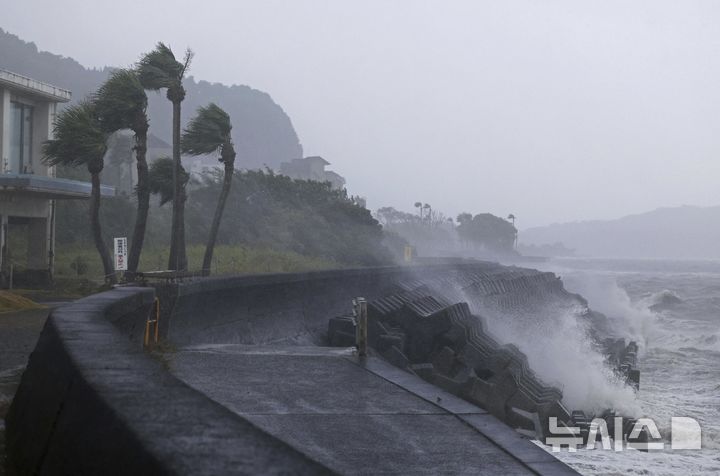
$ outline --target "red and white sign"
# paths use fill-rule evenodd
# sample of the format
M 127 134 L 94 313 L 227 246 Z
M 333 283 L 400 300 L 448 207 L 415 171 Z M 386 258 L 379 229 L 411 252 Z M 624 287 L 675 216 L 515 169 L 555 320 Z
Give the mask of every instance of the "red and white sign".
M 122 271 L 127 270 L 127 237 L 120 237 L 118 238 L 114 238 L 114 246 L 115 268 L 116 271 Z

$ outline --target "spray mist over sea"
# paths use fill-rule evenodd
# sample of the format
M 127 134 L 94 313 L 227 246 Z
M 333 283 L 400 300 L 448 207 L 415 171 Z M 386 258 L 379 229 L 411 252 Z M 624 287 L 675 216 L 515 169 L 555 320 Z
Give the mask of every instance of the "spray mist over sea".
M 666 442 L 666 450 L 646 453 L 633 450 L 618 452 L 599 449 L 556 453 L 559 458 L 585 475 L 671 475 L 720 474 L 720 261 L 600 260 L 565 259 L 552 261 L 539 266 L 562 277 L 565 288 L 586 298 L 591 309 L 604 313 L 611 321 L 611 328 L 620 335 L 636 341 L 640 347 L 639 364 L 641 372 L 640 391 L 636 394 L 622 385 L 602 364 L 600 352 L 588 350 L 589 337 L 572 312 L 548 316 L 542 327 L 530 328 L 526 325 L 494 326 L 492 331 L 510 341 L 513 334 L 541 377 L 562 382 L 565 402 L 572 409 L 614 408 L 620 413 L 653 418 Z M 672 451 L 669 444 L 670 417 L 692 417 L 701 424 L 703 450 Z

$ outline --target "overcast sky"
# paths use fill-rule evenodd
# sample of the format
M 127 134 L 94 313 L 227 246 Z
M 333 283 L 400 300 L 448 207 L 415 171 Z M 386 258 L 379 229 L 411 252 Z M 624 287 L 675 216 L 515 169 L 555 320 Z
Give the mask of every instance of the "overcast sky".
M 129 65 L 161 39 L 180 53 L 187 45 L 197 53 L 190 73 L 198 79 L 247 85 L 268 92 L 291 117 L 307 155 L 323 155 L 347 180 L 350 193 L 367 196 L 370 209 L 388 205 L 409 211 L 418 199 L 453 216 L 462 211 L 517 215 L 519 228 L 556 222 L 617 217 L 663 206 L 720 204 L 720 1 L 547 0 L 443 1 L 395 0 L 184 1 L 25 0 L 2 2 L 0 26 L 47 51 L 73 57 L 86 66 Z

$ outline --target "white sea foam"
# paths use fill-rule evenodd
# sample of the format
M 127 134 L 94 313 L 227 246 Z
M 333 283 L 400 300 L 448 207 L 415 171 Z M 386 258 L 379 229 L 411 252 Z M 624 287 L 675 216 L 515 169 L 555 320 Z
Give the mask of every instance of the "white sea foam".
M 696 419 L 702 427 L 702 451 L 673 451 L 669 447 L 659 452 L 644 453 L 633 451 L 580 450 L 576 453 L 563 452 L 555 455 L 583 474 L 592 475 L 621 475 L 632 474 L 673 475 L 720 474 L 720 353 L 718 319 L 720 312 L 720 270 L 698 274 L 683 268 L 682 263 L 672 262 L 665 268 L 662 262 L 653 263 L 653 269 L 646 272 L 647 263 L 642 262 L 636 271 L 632 262 L 617 263 L 597 260 L 580 269 L 556 268 L 550 270 L 563 275 L 565 287 L 586 297 L 591 308 L 604 313 L 612 320 L 616 330 L 622 328 L 627 337 L 634 337 L 645 350 L 640 357 L 641 380 L 637 400 L 645 416 L 652 418 L 658 425 L 665 441 L 669 443 L 670 417 L 684 416 Z M 649 307 L 669 300 L 676 306 L 659 307 L 654 313 Z M 684 302 L 678 303 L 673 297 L 679 298 Z
M 605 358 L 594 346 L 588 334 L 588 323 L 579 317 L 580 309 L 548 309 L 540 311 L 543 315 L 519 316 L 504 316 L 488 319 L 488 329 L 502 342 L 510 342 L 518 346 L 520 350 L 526 354 L 533 370 L 546 382 L 559 384 L 563 391 L 563 401 L 570 410 L 582 410 L 590 414 L 596 414 L 608 409 L 614 409 L 621 414 L 634 417 L 640 416 L 643 412 L 637 402 L 634 391 L 626 385 L 605 363 Z

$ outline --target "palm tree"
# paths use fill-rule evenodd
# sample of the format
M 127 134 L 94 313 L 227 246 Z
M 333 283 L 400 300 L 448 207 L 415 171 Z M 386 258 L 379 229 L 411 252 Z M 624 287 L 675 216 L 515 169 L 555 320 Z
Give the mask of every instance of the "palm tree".
M 415 201 L 414 206 L 419 209 L 419 212 L 421 220 L 422 220 L 423 216 L 423 212 L 422 203 L 420 202 L 416 202 Z
M 516 228 L 514 234 L 513 247 L 517 249 L 518 235 L 517 230 Z M 507 219 L 511 221 L 511 222 L 514 228 L 515 226 L 515 222 L 516 218 L 514 214 L 513 215 L 512 213 L 508 215 Z
M 160 41 L 154 50 L 144 55 L 138 63 L 138 73 L 141 84 L 147 89 L 157 91 L 161 89 L 167 89 L 166 95 L 173 105 L 173 205 L 172 228 L 169 261 L 168 269 L 181 270 L 187 270 L 187 259 L 185 246 L 184 219 L 184 200 L 179 198 L 184 194 L 184 188 L 181 182 L 182 170 L 180 146 L 181 134 L 181 104 L 185 96 L 185 90 L 182 83 L 184 76 L 188 69 L 193 55 L 188 48 L 182 63 L 177 61 L 171 49 Z
M 159 205 L 161 206 L 174 200 L 175 191 L 173 175 L 174 171 L 174 162 L 172 158 L 168 157 L 162 157 L 155 160 L 149 168 L 148 181 L 148 188 L 150 193 L 154 195 L 159 195 L 160 199 Z M 182 188 L 181 198 L 185 199 L 185 185 L 188 183 L 190 176 L 183 167 L 180 173 Z
M 96 94 L 95 101 L 97 112 L 103 128 L 110 133 L 123 129 L 130 129 L 134 132 L 137 173 L 137 213 L 129 252 L 127 277 L 132 277 L 137 270 L 145 236 L 149 206 L 148 167 L 146 159 L 147 143 L 147 136 L 149 124 L 146 112 L 147 106 L 147 98 L 144 88 L 140 82 L 136 71 L 125 69 L 118 69 L 113 72 L 110 77 L 100 88 Z
M 425 217 L 429 222 L 431 219 L 431 210 L 432 212 L 431 205 L 430 205 L 426 203 L 421 207 L 425 210 L 427 210 L 427 214 L 426 212 Z
M 103 239 L 99 217 L 100 203 L 100 174 L 104 166 L 103 159 L 107 149 L 108 132 L 102 128 L 93 102 L 86 100 L 63 110 L 58 115 L 54 123 L 54 139 L 46 141 L 43 146 L 43 161 L 51 166 L 62 165 L 73 167 L 82 165 L 86 166 L 91 176 L 90 221 L 94 243 L 102 261 L 106 283 L 115 284 L 116 278 L 109 252 Z
M 219 161 L 224 164 L 223 184 L 216 208 L 203 260 L 202 273 L 209 276 L 214 249 L 223 212 L 231 187 L 236 154 L 234 148 L 231 135 L 232 126 L 229 115 L 222 109 L 214 103 L 210 103 L 207 107 L 202 107 L 198 109 L 196 117 L 191 120 L 182 137 L 182 148 L 183 152 L 193 155 L 209 154 L 219 151 L 220 155 Z

